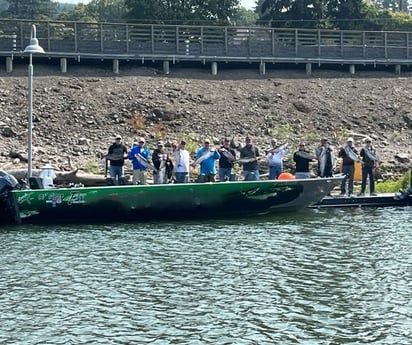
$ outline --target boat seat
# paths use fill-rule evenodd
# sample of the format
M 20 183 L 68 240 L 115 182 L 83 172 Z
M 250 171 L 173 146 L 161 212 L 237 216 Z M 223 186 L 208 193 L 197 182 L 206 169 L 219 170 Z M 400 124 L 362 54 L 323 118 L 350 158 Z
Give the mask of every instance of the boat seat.
M 29 177 L 29 179 L 28 180 L 30 189 L 43 189 L 43 187 L 42 178 L 38 177 Z

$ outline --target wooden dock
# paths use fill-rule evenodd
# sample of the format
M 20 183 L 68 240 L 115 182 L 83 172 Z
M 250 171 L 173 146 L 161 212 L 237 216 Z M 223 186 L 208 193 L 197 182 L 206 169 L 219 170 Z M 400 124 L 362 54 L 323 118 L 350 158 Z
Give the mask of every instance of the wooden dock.
M 325 197 L 322 201 L 316 204 L 311 206 L 311 208 L 331 208 L 354 207 L 384 207 L 407 206 L 412 206 L 412 191 L 410 188 L 408 193 L 406 190 L 402 193 L 386 193 L 378 194 L 375 196 L 371 196 L 367 195 L 363 196 L 347 196 L 333 195 Z

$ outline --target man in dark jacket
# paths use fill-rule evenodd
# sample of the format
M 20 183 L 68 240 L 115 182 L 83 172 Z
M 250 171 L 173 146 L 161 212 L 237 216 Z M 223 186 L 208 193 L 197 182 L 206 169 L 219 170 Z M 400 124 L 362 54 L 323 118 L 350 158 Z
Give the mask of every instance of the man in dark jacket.
M 158 170 L 153 173 L 154 180 L 154 184 L 166 184 L 171 176 L 173 168 L 173 164 L 164 148 L 164 144 L 163 141 L 158 141 L 157 148 L 153 151 L 152 160 L 154 167 Z
M 362 179 L 361 190 L 359 196 L 361 196 L 365 194 L 367 180 L 369 176 L 369 189 L 370 195 L 376 195 L 375 190 L 375 169 L 377 164 L 377 160 L 376 153 L 372 145 L 372 141 L 369 137 L 365 139 L 366 144 L 361 150 L 360 154 L 363 163 L 362 168 Z
M 248 135 L 246 138 L 246 143 L 244 147 L 240 151 L 240 161 L 243 165 L 243 171 L 244 179 L 248 181 L 255 180 L 257 181 L 260 180 L 259 172 L 259 168 L 257 160 L 259 156 L 259 151 L 254 145 L 253 147 L 251 139 Z
M 339 150 L 338 157 L 342 158 L 342 172 L 345 176 L 341 184 L 341 195 L 345 195 L 346 189 L 349 197 L 353 194 L 354 184 L 354 164 L 355 160 L 358 160 L 357 156 L 358 152 L 352 143 L 354 142 L 353 138 L 348 138 L 346 145 Z M 346 188 L 347 183 L 347 189 Z
M 106 158 L 110 165 L 109 168 L 110 176 L 116 184 L 119 184 L 120 180 L 124 173 L 123 171 L 124 159 L 127 154 L 127 150 L 126 146 L 122 144 L 122 137 L 119 135 L 115 135 L 115 142 L 111 144 L 108 150 L 108 154 Z
M 310 171 L 309 164 L 315 156 L 311 156 L 309 152 L 304 148 L 306 147 L 304 142 L 301 142 L 299 145 L 298 151 L 295 152 L 293 156 L 293 160 L 296 164 L 295 178 L 298 179 L 303 179 L 310 178 Z
M 221 182 L 225 181 L 230 180 L 232 173 L 233 166 L 236 159 L 236 152 L 230 146 L 229 141 L 228 139 L 224 139 L 222 147 L 218 150 L 220 154 L 219 165 L 219 171 L 218 169 L 219 177 L 219 181 Z

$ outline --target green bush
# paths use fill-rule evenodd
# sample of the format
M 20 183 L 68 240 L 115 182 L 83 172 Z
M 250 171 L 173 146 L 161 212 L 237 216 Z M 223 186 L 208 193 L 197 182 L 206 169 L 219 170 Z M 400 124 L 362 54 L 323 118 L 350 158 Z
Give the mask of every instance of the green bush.
M 406 188 L 409 187 L 411 175 L 411 171 L 407 171 L 401 178 L 396 181 L 390 181 L 390 180 L 382 182 L 376 183 L 375 190 L 379 193 L 394 193 Z

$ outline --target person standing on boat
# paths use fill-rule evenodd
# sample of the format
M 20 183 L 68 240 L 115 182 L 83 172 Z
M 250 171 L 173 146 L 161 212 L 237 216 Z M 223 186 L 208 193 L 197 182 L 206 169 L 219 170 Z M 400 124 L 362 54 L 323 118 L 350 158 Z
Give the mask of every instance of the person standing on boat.
M 334 148 L 330 144 L 326 138 L 322 138 L 319 145 L 316 149 L 315 153 L 318 161 L 318 166 L 317 175 L 320 177 L 333 177 L 333 170 L 335 166 L 335 157 Z
M 370 195 L 377 195 L 375 192 L 375 171 L 377 164 L 376 150 L 372 146 L 372 138 L 365 138 L 365 146 L 361 149 L 360 154 L 361 159 L 362 157 L 362 177 L 361 190 L 358 196 L 362 196 L 365 195 L 367 180 L 369 176 L 369 189 Z
M 184 183 L 188 182 L 189 171 L 190 165 L 190 155 L 188 151 L 186 149 L 186 143 L 183 139 L 177 147 L 174 152 L 175 168 L 175 179 L 176 177 L 175 183 Z
M 173 169 L 173 164 L 164 148 L 164 144 L 163 141 L 158 141 L 157 148 L 153 151 L 152 160 L 154 167 L 158 170 L 153 172 L 154 184 L 166 184 L 171 176 L 171 173 Z
M 298 179 L 305 179 L 310 178 L 310 169 L 309 165 L 310 163 L 314 157 L 310 155 L 309 151 L 305 149 L 307 147 L 306 146 L 304 142 L 300 142 L 299 146 L 298 151 L 295 152 L 293 156 L 293 160 L 296 164 L 295 178 Z
M 124 160 L 127 156 L 127 150 L 126 146 L 122 142 L 122 137 L 119 135 L 115 135 L 115 141 L 109 146 L 108 153 L 106 160 L 110 163 L 109 168 L 110 178 L 113 179 L 114 183 L 118 185 L 120 182 L 121 177 L 123 177 L 124 173 L 123 167 L 124 165 Z
M 144 138 L 140 138 L 137 145 L 130 150 L 128 154 L 128 159 L 132 160 L 133 171 L 133 175 L 132 184 L 137 184 L 146 185 L 146 168 L 141 162 L 141 160 L 149 161 L 150 152 L 146 145 Z M 140 159 L 139 161 L 138 156 Z
M 256 181 L 260 180 L 259 172 L 258 159 L 260 155 L 257 147 L 254 146 L 250 137 L 248 135 L 245 139 L 246 144 L 240 151 L 240 161 L 243 165 L 243 172 L 244 180 L 249 181 Z
M 57 177 L 53 167 L 48 164 L 46 164 L 46 165 L 42 167 L 39 176 L 40 177 L 42 181 L 42 185 L 44 189 L 49 189 L 54 187 L 54 182 L 53 180 Z
M 200 162 L 200 174 L 203 178 L 203 182 L 215 182 L 215 176 L 217 172 L 216 165 L 216 160 L 220 159 L 221 157 L 218 151 L 210 147 L 210 141 L 205 139 L 204 145 L 197 151 L 196 156 L 196 160 L 201 159 L 201 157 L 207 157 Z
M 346 176 L 342 181 L 341 186 L 341 195 L 345 195 L 347 190 L 348 196 L 350 196 L 353 194 L 354 184 L 354 172 L 355 166 L 354 168 L 355 157 L 357 157 L 358 152 L 354 145 L 354 138 L 348 137 L 346 145 L 339 150 L 338 157 L 342 158 L 342 168 L 341 172 Z M 347 184 L 347 189 L 346 187 Z
M 273 180 L 278 178 L 283 171 L 283 162 L 284 156 L 288 154 L 287 144 L 282 145 L 278 145 L 276 139 L 272 139 L 270 147 L 267 149 L 265 151 L 269 165 L 269 180 Z
M 230 147 L 229 138 L 228 140 L 227 138 L 223 140 L 223 144 L 222 146 L 219 150 L 220 157 L 219 162 L 219 181 L 221 182 L 230 180 L 235 160 L 236 160 L 236 152 Z

